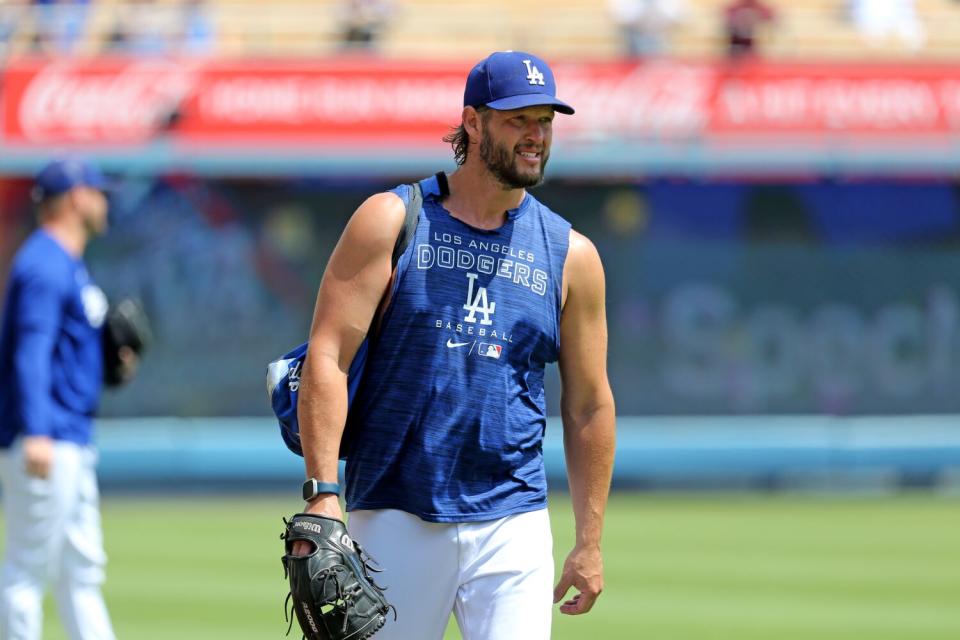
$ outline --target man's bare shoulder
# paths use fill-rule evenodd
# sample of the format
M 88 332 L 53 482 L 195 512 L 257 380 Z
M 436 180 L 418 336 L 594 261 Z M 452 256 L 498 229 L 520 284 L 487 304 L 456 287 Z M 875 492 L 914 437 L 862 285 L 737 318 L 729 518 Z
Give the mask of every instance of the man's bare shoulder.
M 599 254 L 594 244 L 589 238 L 577 231 L 570 228 L 568 255 L 573 259 L 578 260 L 594 260 L 599 261 Z
M 568 286 L 578 289 L 602 285 L 604 277 L 602 264 L 599 254 L 593 242 L 583 234 L 571 229 L 570 231 L 567 258 L 564 271 L 567 278 Z
M 399 196 L 391 192 L 382 192 L 373 195 L 368 198 L 360 205 L 351 218 L 349 225 L 356 231 L 361 231 L 373 238 L 380 237 L 396 236 L 403 222 L 405 214 L 405 204 Z

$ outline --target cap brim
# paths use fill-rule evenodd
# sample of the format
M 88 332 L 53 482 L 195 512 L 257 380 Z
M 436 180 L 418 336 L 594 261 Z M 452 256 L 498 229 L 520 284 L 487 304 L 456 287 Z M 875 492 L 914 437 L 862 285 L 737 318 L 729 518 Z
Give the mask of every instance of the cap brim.
M 78 180 L 76 186 L 84 186 L 104 192 L 112 191 L 111 181 L 103 173 L 98 170 L 91 170 L 86 173 L 81 180 Z
M 575 112 L 574 108 L 562 101 L 554 97 L 540 93 L 531 93 L 522 95 L 512 96 L 489 102 L 485 106 L 498 110 L 508 110 L 534 106 L 552 106 L 555 111 L 568 115 L 573 115 Z

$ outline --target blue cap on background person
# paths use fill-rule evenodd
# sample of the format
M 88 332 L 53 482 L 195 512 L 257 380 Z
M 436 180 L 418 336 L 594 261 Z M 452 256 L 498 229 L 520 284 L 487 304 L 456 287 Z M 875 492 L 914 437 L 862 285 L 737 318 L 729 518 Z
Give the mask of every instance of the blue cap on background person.
M 32 194 L 36 202 L 65 193 L 77 187 L 84 186 L 103 191 L 107 191 L 107 181 L 103 174 L 97 166 L 83 158 L 73 156 L 57 158 L 49 162 L 37 173 Z
M 533 106 L 546 105 L 553 106 L 557 112 L 572 115 L 575 111 L 570 105 L 556 98 L 556 84 L 553 73 L 545 61 L 532 54 L 516 51 L 503 51 L 494 53 L 473 67 L 468 76 L 464 94 L 464 106 L 485 106 L 499 110 L 507 110 Z

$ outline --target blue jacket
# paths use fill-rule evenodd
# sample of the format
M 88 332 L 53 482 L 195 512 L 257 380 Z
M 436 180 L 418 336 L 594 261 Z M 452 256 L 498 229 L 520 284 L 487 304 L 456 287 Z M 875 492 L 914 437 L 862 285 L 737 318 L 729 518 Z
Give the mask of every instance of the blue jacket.
M 73 257 L 45 231 L 39 230 L 30 236 L 15 256 L 7 286 L 0 337 L 0 448 L 9 448 L 19 435 L 42 435 L 86 445 L 91 441 L 92 419 L 98 406 L 103 374 L 101 331 L 107 309 L 107 302 L 103 292 L 92 283 L 82 260 Z

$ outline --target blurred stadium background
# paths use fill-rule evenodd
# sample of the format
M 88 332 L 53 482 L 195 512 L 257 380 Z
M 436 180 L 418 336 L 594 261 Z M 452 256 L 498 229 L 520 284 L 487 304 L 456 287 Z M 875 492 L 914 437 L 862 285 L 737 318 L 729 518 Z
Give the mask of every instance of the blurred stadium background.
M 279 517 L 296 509 L 301 464 L 284 449 L 269 416 L 263 380 L 265 364 L 305 338 L 322 267 L 348 216 L 367 194 L 454 166 L 441 137 L 458 119 L 463 80 L 472 63 L 496 49 L 530 49 L 554 63 L 562 96 L 579 109 L 576 117 L 558 120 L 548 182 L 535 193 L 596 242 L 607 269 L 611 377 L 618 403 L 619 445 L 607 539 L 608 589 L 594 614 L 557 621 L 555 638 L 960 638 L 960 179 L 960 1 L 949 0 L 687 0 L 480 0 L 80 1 L 0 1 L 0 282 L 16 248 L 33 226 L 29 193 L 32 173 L 52 154 L 75 151 L 93 157 L 118 178 L 110 234 L 87 253 L 94 276 L 111 297 L 140 296 L 155 325 L 156 341 L 135 384 L 104 399 L 99 431 L 106 540 L 112 560 L 106 592 L 121 638 L 270 638 L 282 636 Z M 568 546 L 572 527 L 565 498 L 559 421 L 551 420 L 546 446 L 559 554 Z M 554 372 L 548 392 L 556 416 L 558 389 Z M 228 563 L 231 552 L 250 559 L 243 567 Z M 48 637 L 63 637 L 51 616 Z

